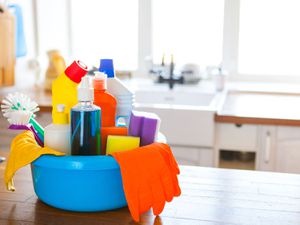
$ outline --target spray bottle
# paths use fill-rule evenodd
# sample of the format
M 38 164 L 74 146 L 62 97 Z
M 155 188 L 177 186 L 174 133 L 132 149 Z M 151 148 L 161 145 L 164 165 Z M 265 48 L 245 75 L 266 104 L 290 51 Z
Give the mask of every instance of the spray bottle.
M 78 88 L 78 104 L 71 109 L 71 143 L 72 155 L 100 155 L 101 151 L 101 137 L 100 133 L 101 123 L 101 109 L 93 104 L 94 95 L 94 91 L 90 84 L 88 76 L 83 77 L 80 85 Z

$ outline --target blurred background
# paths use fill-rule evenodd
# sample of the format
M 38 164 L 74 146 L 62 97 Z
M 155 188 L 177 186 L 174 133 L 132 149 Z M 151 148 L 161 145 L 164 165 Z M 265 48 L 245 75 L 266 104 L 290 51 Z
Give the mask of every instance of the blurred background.
M 48 0 L 40 1 L 30 0 L 11 0 L 7 3 L 17 4 L 21 7 L 23 14 L 23 24 L 27 50 L 27 54 L 21 58 L 18 58 L 17 66 L 22 65 L 21 61 L 36 60 L 43 66 L 47 63 L 47 50 L 58 49 L 67 61 L 76 58 L 80 58 L 89 65 L 97 65 L 100 57 L 114 58 L 118 70 L 130 71 L 140 76 L 146 74 L 148 62 L 160 63 L 164 54 L 166 62 L 170 59 L 172 53 L 177 66 L 194 62 L 203 68 L 222 65 L 231 75 L 256 79 L 264 77 L 267 82 L 282 77 L 294 79 L 299 76 L 300 70 L 298 64 L 300 50 L 298 22 L 299 18 L 298 11 L 300 3 L 296 0 L 275 0 L 252 1 L 246 0 L 189 0 L 185 1 L 177 0 L 150 1 L 142 0 L 123 1 L 119 0 L 106 1 L 98 0 Z M 28 75 L 28 81 L 32 82 L 33 78 Z
M 80 59 L 91 68 L 98 69 L 100 58 L 113 58 L 117 75 L 127 85 L 135 91 L 135 107 L 139 110 L 155 112 L 163 119 L 161 128 L 180 163 L 191 165 L 278 171 L 283 172 L 300 172 L 300 73 L 300 1 L 296 0 L 117 0 L 106 1 L 102 0 L 0 0 L 0 94 L 1 100 L 8 93 L 15 91 L 22 91 L 37 101 L 41 108 L 38 118 L 44 126 L 51 123 L 51 82 L 58 75 L 57 68 L 63 69 L 75 59 Z M 11 139 L 16 133 L 6 129 L 9 124 L 1 115 L 0 150 L 8 151 Z

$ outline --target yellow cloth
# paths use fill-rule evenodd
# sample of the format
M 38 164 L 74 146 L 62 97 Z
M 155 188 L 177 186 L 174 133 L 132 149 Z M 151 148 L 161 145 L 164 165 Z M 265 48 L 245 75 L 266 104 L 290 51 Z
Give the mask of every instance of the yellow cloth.
M 50 154 L 60 156 L 64 155 L 64 153 L 57 151 L 47 147 L 40 147 L 36 142 L 34 136 L 31 131 L 25 131 L 14 138 L 11 145 L 10 153 L 8 161 L 6 166 L 4 178 L 5 180 L 7 190 L 12 191 L 16 191 L 13 182 L 13 177 L 16 171 L 21 168 L 29 164 L 42 155 L 46 154 Z

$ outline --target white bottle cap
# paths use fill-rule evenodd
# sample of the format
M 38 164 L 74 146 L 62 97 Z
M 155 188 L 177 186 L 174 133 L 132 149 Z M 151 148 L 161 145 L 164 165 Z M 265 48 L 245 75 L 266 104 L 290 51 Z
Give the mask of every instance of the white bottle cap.
M 57 112 L 64 112 L 65 106 L 64 104 L 57 104 L 56 108 L 57 106 Z
M 99 71 L 95 72 L 94 71 L 95 76 L 94 79 L 99 80 L 107 79 L 107 75 L 103 72 L 97 72 Z
M 90 80 L 88 76 L 84 76 L 82 79 L 80 84 L 78 88 L 78 101 L 93 101 L 94 99 L 94 91 L 90 84 Z

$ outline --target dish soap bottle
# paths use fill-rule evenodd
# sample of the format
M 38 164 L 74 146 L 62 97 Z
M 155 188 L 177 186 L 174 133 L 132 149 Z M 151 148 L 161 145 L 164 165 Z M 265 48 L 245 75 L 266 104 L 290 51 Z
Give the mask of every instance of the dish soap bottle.
M 107 74 L 108 79 L 107 80 L 107 88 L 108 92 L 112 94 L 116 99 L 117 100 L 116 121 L 116 125 L 119 126 L 124 126 L 128 127 L 130 118 L 131 112 L 133 108 L 134 97 L 134 92 L 132 91 L 115 76 L 113 61 L 112 59 L 102 59 L 101 58 L 100 63 L 99 71 L 104 73 Z
M 101 114 L 102 112 L 101 118 L 102 124 L 101 122 L 102 127 L 114 127 L 115 125 L 116 113 L 117 102 L 114 96 L 110 94 L 106 91 L 107 89 L 107 76 L 105 73 L 99 72 L 95 72 L 95 76 L 93 80 L 94 94 L 94 104 L 100 107 L 101 109 Z
M 51 124 L 44 128 L 44 146 L 47 147 L 66 153 L 68 155 L 70 155 L 71 151 L 70 138 L 70 125 L 68 122 L 68 117 L 67 113 L 64 112 L 65 108 L 65 105 L 61 104 L 57 104 L 56 121 L 56 123 Z
M 52 86 L 52 104 L 53 108 L 52 111 L 52 115 L 53 123 L 57 125 L 59 118 L 57 118 L 57 104 L 65 104 L 65 111 L 68 116 L 68 124 L 70 120 L 70 109 L 78 103 L 77 96 L 77 87 L 81 80 L 81 78 L 87 74 L 88 70 L 87 66 L 78 60 L 72 63 L 69 67 L 67 67 L 64 73 L 58 76 L 58 78 L 53 81 Z
M 100 133 L 101 123 L 101 111 L 99 107 L 93 104 L 94 94 L 94 90 L 90 85 L 89 76 L 83 77 L 80 85 L 78 88 L 78 104 L 71 109 L 71 147 L 72 155 L 100 155 L 101 151 L 101 137 Z

